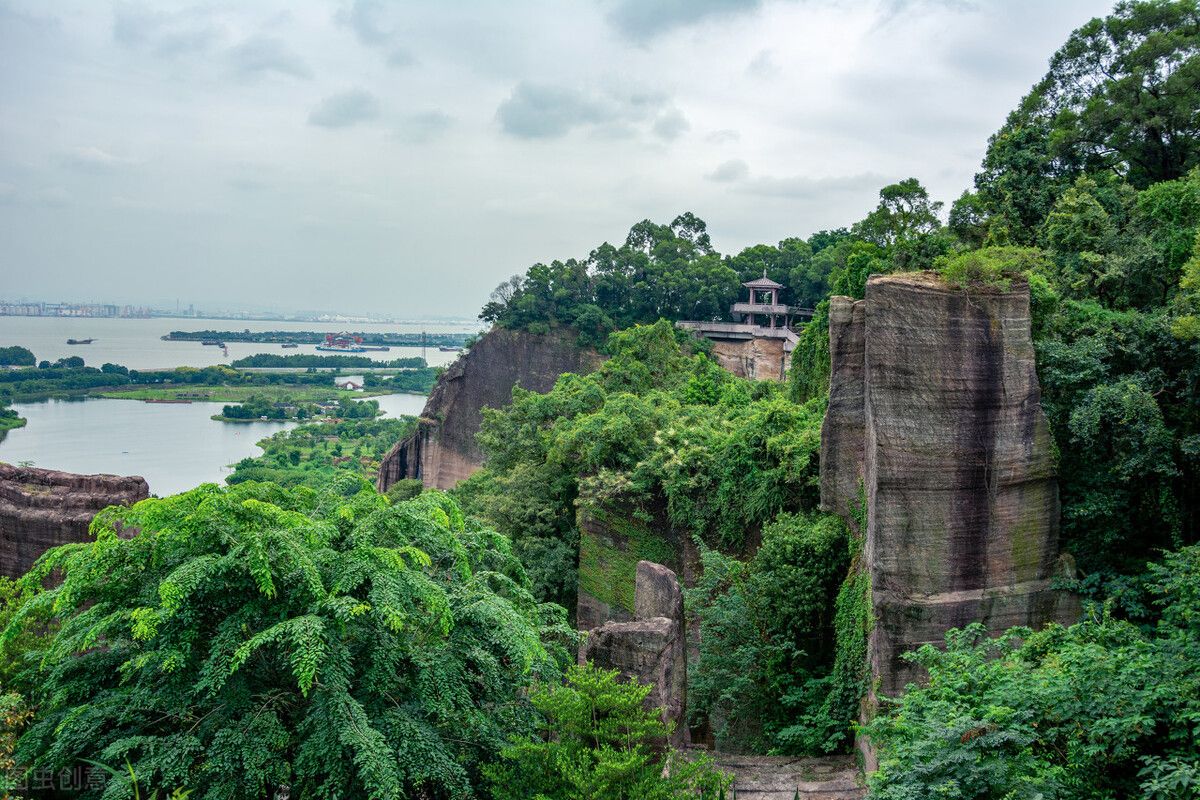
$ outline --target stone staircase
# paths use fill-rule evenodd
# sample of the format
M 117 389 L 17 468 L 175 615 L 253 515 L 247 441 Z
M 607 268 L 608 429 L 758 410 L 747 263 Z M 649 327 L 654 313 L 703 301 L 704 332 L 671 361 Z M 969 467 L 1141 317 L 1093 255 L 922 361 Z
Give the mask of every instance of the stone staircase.
M 733 789 L 728 796 L 730 800 L 790 800 L 798 794 L 800 798 L 815 800 L 860 800 L 866 796 L 853 755 L 813 758 L 758 756 L 718 753 L 713 755 L 719 768 L 736 776 Z

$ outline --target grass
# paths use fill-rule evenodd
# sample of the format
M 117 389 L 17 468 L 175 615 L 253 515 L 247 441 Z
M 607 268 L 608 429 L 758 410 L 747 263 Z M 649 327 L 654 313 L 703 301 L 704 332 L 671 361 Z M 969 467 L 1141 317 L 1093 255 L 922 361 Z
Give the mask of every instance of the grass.
M 579 589 L 590 594 L 610 606 L 619 606 L 633 614 L 637 563 L 643 559 L 676 568 L 677 556 L 670 543 L 645 523 L 635 518 L 590 507 L 585 513 L 609 532 L 612 544 L 580 527 Z

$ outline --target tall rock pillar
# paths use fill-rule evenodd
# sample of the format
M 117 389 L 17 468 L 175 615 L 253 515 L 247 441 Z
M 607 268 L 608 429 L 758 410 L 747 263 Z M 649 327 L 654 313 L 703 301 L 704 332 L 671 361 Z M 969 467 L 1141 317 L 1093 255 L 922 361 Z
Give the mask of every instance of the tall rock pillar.
M 1036 627 L 1051 620 L 1072 621 L 1078 610 L 1073 599 L 1050 588 L 1050 580 L 1060 565 L 1058 546 L 1059 505 L 1052 440 L 1041 404 L 1030 331 L 1028 286 L 1001 291 L 951 289 L 930 273 L 871 277 L 863 302 L 833 297 L 830 316 L 831 366 L 830 403 L 822 434 L 822 506 L 845 515 L 865 498 L 866 518 L 864 561 L 870 571 L 874 625 L 869 648 L 872 670 L 881 692 L 893 696 L 921 675 L 899 656 L 926 643 L 940 643 L 946 630 L 980 620 L 995 632 L 1018 624 Z

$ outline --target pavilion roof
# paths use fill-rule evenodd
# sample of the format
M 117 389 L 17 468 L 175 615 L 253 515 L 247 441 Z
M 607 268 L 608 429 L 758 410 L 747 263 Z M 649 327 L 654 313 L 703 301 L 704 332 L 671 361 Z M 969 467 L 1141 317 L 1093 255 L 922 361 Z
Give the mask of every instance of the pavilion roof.
M 765 274 L 761 277 L 751 281 L 742 283 L 742 286 L 753 289 L 783 289 L 783 285 L 767 278 Z

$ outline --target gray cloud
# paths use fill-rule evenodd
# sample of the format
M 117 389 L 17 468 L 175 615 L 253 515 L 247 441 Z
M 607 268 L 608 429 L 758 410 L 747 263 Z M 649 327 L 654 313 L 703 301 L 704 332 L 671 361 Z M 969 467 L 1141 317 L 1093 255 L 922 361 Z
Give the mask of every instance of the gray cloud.
M 135 3 L 120 3 L 114 6 L 112 32 L 115 42 L 132 49 L 145 49 L 159 56 L 170 57 L 205 51 L 212 47 L 223 36 L 223 29 L 199 9 L 187 9 L 176 12 L 165 12 Z
M 742 180 L 749 176 L 749 169 L 747 163 L 740 159 L 731 159 L 720 164 L 710 173 L 704 177 L 708 180 L 720 183 L 728 183 Z
M 522 81 L 515 87 L 510 97 L 500 104 L 497 115 L 505 132 L 519 138 L 552 138 L 566 135 L 572 128 L 605 121 L 610 116 L 600 104 L 578 91 L 569 88 Z
M 362 44 L 383 51 L 386 55 L 386 62 L 389 66 L 400 68 L 411 66 L 417 63 L 417 59 L 402 43 L 402 35 L 399 22 L 394 18 L 395 8 L 377 0 L 354 0 L 350 4 L 342 7 L 335 15 L 335 20 L 350 29 Z
M 380 112 L 378 99 L 372 94 L 362 89 L 355 89 L 325 97 L 312 111 L 307 119 L 309 123 L 316 126 L 334 129 L 347 127 L 377 118 Z
M 229 55 L 232 65 L 238 74 L 248 77 L 276 73 L 302 79 L 312 78 L 312 70 L 304 60 L 290 49 L 286 42 L 277 37 L 256 34 L 231 49 Z
M 672 106 L 668 97 L 660 92 L 594 92 L 560 85 L 523 81 L 515 86 L 511 95 L 498 106 L 497 116 L 505 133 L 518 138 L 534 139 L 563 137 L 574 129 L 589 127 L 604 138 L 630 138 L 647 125 L 656 136 L 670 140 L 680 135 L 691 126 L 681 112 Z
M 431 141 L 447 131 L 453 123 L 453 118 L 444 112 L 435 110 L 427 112 L 410 115 L 404 118 L 399 126 L 393 131 L 392 138 L 398 141 L 410 144 L 421 144 Z
M 619 32 L 636 41 L 643 42 L 674 29 L 691 25 L 708 18 L 743 13 L 755 10 L 762 5 L 762 0 L 658 0 L 652 3 L 645 0 L 620 0 L 608 13 L 608 20 Z
M 671 108 L 661 114 L 654 123 L 653 128 L 655 135 L 667 141 L 674 140 L 689 130 L 691 126 L 686 117 L 677 109 Z

